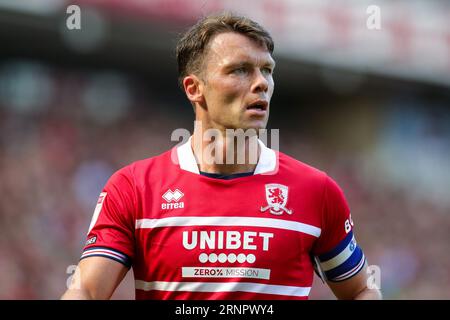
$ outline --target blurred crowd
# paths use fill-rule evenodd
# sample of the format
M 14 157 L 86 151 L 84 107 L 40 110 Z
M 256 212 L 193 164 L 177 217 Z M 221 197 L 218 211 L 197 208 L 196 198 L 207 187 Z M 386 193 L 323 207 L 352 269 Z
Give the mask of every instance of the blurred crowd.
M 3 68 L 0 73 L 0 257 L 0 299 L 57 299 L 66 290 L 66 283 L 78 261 L 98 195 L 110 175 L 119 168 L 136 160 L 154 156 L 175 145 L 170 139 L 170 132 L 184 124 L 191 132 L 191 119 L 177 116 L 174 101 L 149 98 L 138 90 L 139 86 L 113 73 L 96 75 L 41 69 L 30 71 L 37 66 L 18 64 L 14 70 Z M 340 122 L 331 114 L 320 118 L 333 131 L 327 136 L 316 137 L 313 133 L 300 136 L 294 127 L 280 128 L 281 151 L 325 171 L 339 183 L 344 190 L 351 208 L 358 241 L 365 251 L 369 264 L 378 266 L 381 273 L 380 285 L 386 299 L 450 299 L 450 261 L 448 254 L 450 246 L 449 147 L 449 109 L 437 107 L 430 109 L 420 105 L 425 101 L 417 100 L 412 107 L 402 97 L 385 102 L 385 109 L 375 103 L 369 116 L 351 112 Z M 132 275 L 130 271 L 125 281 L 114 295 L 115 299 L 134 299 Z M 348 133 L 348 126 L 361 122 L 368 117 L 376 123 L 370 138 L 358 131 Z M 332 299 L 332 293 L 316 277 L 311 299 Z M 346 147 L 340 148 L 331 137 L 334 132 L 346 133 Z M 353 146 L 348 140 L 352 138 L 364 140 Z M 368 125 L 363 125 L 360 130 L 367 130 Z M 191 108 L 187 102 L 182 108 Z

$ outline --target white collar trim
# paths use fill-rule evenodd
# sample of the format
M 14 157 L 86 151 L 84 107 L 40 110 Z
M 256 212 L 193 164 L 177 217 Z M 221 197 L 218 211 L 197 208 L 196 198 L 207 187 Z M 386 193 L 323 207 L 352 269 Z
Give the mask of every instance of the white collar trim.
M 191 144 L 192 136 L 191 136 L 186 143 L 185 143 L 177 148 L 178 161 L 181 169 L 187 171 L 194 173 L 199 174 L 199 171 L 196 159 L 192 150 Z
M 275 151 L 265 146 L 263 142 L 262 141 L 258 139 L 258 142 L 260 146 L 261 150 L 261 152 L 259 160 L 254 172 L 254 174 L 268 174 L 276 170 L 277 164 L 277 155 Z
M 277 164 L 277 155 L 275 151 L 265 146 L 263 142 L 258 139 L 258 141 L 261 151 L 258 163 L 255 169 L 254 174 L 267 174 L 271 172 L 275 171 Z M 177 153 L 179 165 L 182 170 L 188 171 L 199 175 L 199 171 L 196 159 L 193 152 L 191 145 L 192 135 L 187 142 L 177 147 Z

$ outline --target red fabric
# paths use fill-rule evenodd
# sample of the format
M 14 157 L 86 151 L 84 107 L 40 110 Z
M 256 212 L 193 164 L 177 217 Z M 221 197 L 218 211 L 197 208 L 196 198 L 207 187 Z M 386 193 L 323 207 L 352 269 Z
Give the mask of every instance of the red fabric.
M 216 179 L 181 170 L 179 166 L 171 161 L 171 150 L 159 156 L 136 162 L 116 172 L 107 183 L 103 191 L 107 194 L 95 225 L 88 235 L 88 239 L 96 237 L 95 243 L 89 244 L 86 248 L 101 246 L 120 251 L 132 258 L 135 280 L 149 282 L 245 282 L 278 286 L 311 287 L 313 279 L 313 268 L 310 258 L 311 253 L 317 255 L 328 251 L 338 244 L 346 235 L 344 224 L 350 213 L 343 194 L 335 182 L 324 173 L 279 152 L 278 170 L 272 174 L 260 174 L 229 180 Z M 301 232 L 273 227 L 270 222 L 267 226 L 242 225 L 232 226 L 203 225 L 158 227 L 154 228 L 136 228 L 136 221 L 143 219 L 160 219 L 192 216 L 199 217 L 237 217 L 266 218 L 300 223 L 322 229 L 319 237 Z M 197 292 L 152 290 L 148 291 L 136 289 L 136 299 L 306 299 L 307 296 L 243 292 Z M 249 268 L 270 270 L 270 279 L 252 278 L 183 277 L 182 267 L 200 268 Z M 266 184 L 277 184 L 288 187 L 287 201 L 284 207 L 292 213 L 282 212 L 278 216 L 268 210 L 262 212 L 261 207 L 267 207 Z M 221 255 L 238 254 L 253 255 L 254 261 L 237 262 L 220 262 L 200 261 L 201 253 Z M 178 190 L 184 195 L 171 203 L 178 203 L 178 208 L 162 209 L 162 204 L 169 202 L 162 197 L 169 189 L 173 194 Z M 227 246 L 226 236 L 228 231 L 235 231 L 230 239 Z M 195 230 L 197 243 L 193 245 Z M 183 231 L 187 238 L 183 241 Z M 184 244 L 192 246 L 188 250 Z M 164 220 L 145 220 L 150 221 L 168 221 Z M 203 230 L 203 242 L 200 234 Z M 215 238 L 210 239 L 212 232 Z M 236 241 L 237 234 L 240 239 Z

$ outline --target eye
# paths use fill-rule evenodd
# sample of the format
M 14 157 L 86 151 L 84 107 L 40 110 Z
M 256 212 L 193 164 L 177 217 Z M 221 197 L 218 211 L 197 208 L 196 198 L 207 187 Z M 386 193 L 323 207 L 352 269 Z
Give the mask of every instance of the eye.
M 268 74 L 269 74 L 269 75 L 273 73 L 273 69 L 269 67 L 264 67 L 262 70 L 263 73 Z
M 245 67 L 239 67 L 234 69 L 233 68 L 232 73 L 238 74 L 242 74 L 247 72 L 245 71 L 247 71 Z

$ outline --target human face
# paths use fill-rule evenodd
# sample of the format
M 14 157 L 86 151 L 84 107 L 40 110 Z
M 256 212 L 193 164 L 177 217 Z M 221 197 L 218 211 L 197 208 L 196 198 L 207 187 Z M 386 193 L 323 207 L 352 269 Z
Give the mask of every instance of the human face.
M 204 97 L 206 112 L 202 113 L 204 118 L 210 127 L 220 129 L 264 129 L 268 121 L 270 100 L 274 90 L 273 71 L 275 63 L 268 50 L 253 40 L 234 32 L 220 33 L 212 39 L 208 47 L 201 75 L 203 84 L 202 92 Z

